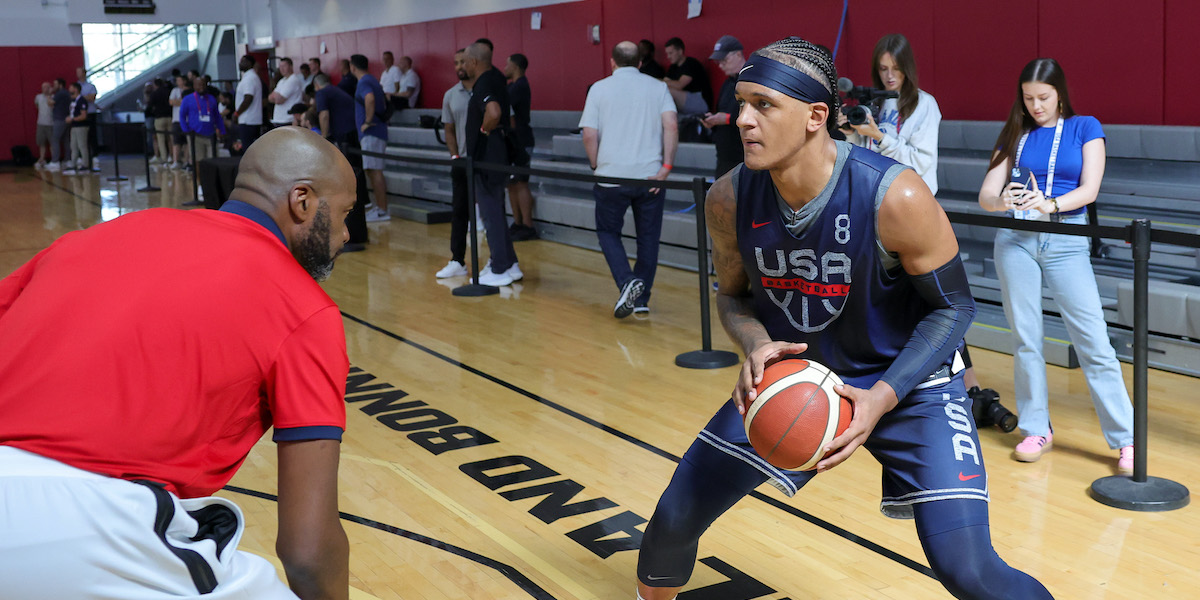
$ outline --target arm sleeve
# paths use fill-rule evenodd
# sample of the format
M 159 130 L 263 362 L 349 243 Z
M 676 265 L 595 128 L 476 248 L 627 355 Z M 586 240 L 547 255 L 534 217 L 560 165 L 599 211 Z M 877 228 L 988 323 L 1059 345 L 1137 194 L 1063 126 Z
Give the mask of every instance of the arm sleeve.
M 1079 130 L 1080 146 L 1095 139 L 1106 137 L 1100 123 L 1095 117 L 1086 116 L 1081 118 L 1082 122 Z
M 975 305 L 961 258 L 956 255 L 951 261 L 931 272 L 912 277 L 913 286 L 932 309 L 915 327 L 911 337 L 881 379 L 893 388 L 898 400 L 902 400 L 922 381 L 947 361 L 960 344 L 975 315 Z
M 277 432 L 300 428 L 345 429 L 346 419 L 344 392 L 349 366 L 346 350 L 344 329 L 338 307 L 332 305 L 317 312 L 296 328 L 280 348 L 268 374 L 266 385 L 268 403 Z
M 192 99 L 191 95 L 182 99 L 180 107 L 180 117 L 179 121 L 183 132 L 187 133 L 192 131 L 190 120 L 191 107 L 189 103 Z
M 38 264 L 55 246 L 73 235 L 69 233 L 61 237 L 50 246 L 38 253 L 31 259 L 6 277 L 0 280 L 0 319 L 2 319 L 32 279 Z
M 677 108 L 668 88 L 665 83 L 661 85 L 660 114 L 664 114 L 670 112 L 677 112 Z
M 453 89 L 447 91 L 443 98 L 442 109 L 442 118 L 443 124 L 454 124 L 453 114 L 450 105 L 450 100 Z
M 922 94 L 918 105 L 913 114 L 902 125 L 903 135 L 887 134 L 879 144 L 879 153 L 911 167 L 920 175 L 936 171 L 938 158 L 938 141 L 941 116 L 938 106 L 932 95 Z
M 592 93 L 595 89 L 593 85 L 593 89 L 588 92 L 585 102 L 585 106 L 580 118 L 579 127 L 586 127 L 594 129 L 599 129 L 599 117 L 595 99 L 593 98 Z

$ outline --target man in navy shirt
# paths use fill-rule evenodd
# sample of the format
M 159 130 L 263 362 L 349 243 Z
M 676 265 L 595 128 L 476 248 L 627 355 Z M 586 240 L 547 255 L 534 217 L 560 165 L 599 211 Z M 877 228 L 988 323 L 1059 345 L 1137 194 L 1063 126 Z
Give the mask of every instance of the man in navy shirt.
M 362 166 L 362 156 L 356 152 L 350 151 L 360 149 L 355 122 L 356 111 L 354 98 L 339 87 L 332 85 L 328 76 L 319 72 L 314 78 L 313 85 L 315 89 L 314 102 L 320 134 L 335 144 L 342 151 L 354 170 L 356 176 L 358 200 L 345 222 L 351 238 L 343 250 L 348 252 L 364 250 L 368 241 L 368 233 L 366 225 L 366 206 L 369 201 L 365 177 Z
M 351 72 L 358 79 L 355 95 L 355 121 L 362 151 L 381 154 L 385 152 L 388 135 L 387 124 L 383 122 L 382 116 L 386 108 L 386 96 L 379 81 L 367 71 L 368 60 L 365 55 L 355 54 L 350 57 Z M 374 191 L 375 202 L 373 207 L 368 206 L 366 218 L 368 222 L 390 221 L 385 178 L 382 171 L 385 166 L 384 160 L 378 157 L 363 155 L 363 167 Z

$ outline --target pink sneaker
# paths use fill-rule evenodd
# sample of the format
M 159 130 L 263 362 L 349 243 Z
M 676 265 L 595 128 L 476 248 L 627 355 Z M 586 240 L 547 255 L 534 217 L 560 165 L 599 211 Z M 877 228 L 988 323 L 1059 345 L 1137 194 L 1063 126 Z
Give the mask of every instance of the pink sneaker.
M 1038 460 L 1043 453 L 1051 449 L 1052 445 L 1052 434 L 1045 436 L 1029 436 L 1016 446 L 1014 453 L 1016 460 L 1023 462 L 1034 462 Z
M 1132 445 L 1128 445 L 1119 449 L 1118 469 L 1122 474 L 1131 475 L 1134 469 L 1134 449 Z

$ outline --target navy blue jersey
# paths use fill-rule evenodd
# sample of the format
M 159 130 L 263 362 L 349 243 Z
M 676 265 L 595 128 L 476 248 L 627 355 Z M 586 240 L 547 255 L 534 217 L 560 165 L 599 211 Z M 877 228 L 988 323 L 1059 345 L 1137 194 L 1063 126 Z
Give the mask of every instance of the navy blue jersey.
M 931 309 L 914 288 L 907 273 L 897 264 L 890 269 L 885 267 L 877 234 L 877 204 L 896 175 L 905 168 L 893 160 L 865 149 L 839 142 L 839 158 L 827 189 L 809 204 L 819 211 L 798 235 L 789 231 L 774 184 L 768 171 L 752 171 L 741 165 L 736 182 L 738 244 L 753 295 L 757 315 L 773 340 L 808 343 L 804 356 L 824 364 L 853 386 L 868 387 L 877 381 L 911 337 L 916 325 Z

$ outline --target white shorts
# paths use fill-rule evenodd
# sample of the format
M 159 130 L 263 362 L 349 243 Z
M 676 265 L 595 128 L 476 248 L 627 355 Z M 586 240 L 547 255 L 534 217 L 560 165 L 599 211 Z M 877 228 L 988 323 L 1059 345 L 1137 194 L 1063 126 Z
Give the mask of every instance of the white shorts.
M 21 599 L 105 598 L 129 600 L 188 598 L 215 600 L 246 599 L 296 599 L 266 559 L 236 550 L 245 526 L 240 508 L 228 500 L 214 497 L 182 500 L 160 488 L 94 474 L 12 447 L 0 446 L 0 569 L 0 600 Z
M 387 141 L 372 135 L 367 135 L 360 138 L 360 146 L 363 151 L 378 153 L 384 153 L 386 149 Z M 383 158 L 368 156 L 363 155 L 363 170 L 383 170 L 386 162 Z

